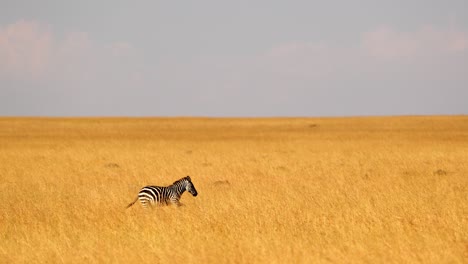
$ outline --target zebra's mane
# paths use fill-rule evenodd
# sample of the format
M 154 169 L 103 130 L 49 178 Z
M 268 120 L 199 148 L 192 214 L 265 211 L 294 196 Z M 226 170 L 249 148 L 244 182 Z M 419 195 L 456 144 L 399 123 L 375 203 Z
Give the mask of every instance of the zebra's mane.
M 186 176 L 186 177 L 180 179 L 174 182 L 173 185 L 174 185 L 180 182 L 187 180 L 190 182 L 191 182 L 190 176 Z

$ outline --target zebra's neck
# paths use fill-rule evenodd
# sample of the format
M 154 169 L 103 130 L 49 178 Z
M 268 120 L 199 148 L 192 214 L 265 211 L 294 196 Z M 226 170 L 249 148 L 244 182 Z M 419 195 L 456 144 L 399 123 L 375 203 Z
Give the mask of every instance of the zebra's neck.
M 181 195 L 185 192 L 186 188 L 186 183 L 184 182 L 179 182 L 171 186 L 179 195 Z

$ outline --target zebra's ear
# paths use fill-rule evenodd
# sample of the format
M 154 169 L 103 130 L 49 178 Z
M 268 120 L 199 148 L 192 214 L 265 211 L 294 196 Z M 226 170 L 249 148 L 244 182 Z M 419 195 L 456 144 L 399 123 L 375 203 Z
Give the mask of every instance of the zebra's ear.
M 191 180 L 190 176 L 186 176 L 185 178 L 190 181 L 191 181 Z

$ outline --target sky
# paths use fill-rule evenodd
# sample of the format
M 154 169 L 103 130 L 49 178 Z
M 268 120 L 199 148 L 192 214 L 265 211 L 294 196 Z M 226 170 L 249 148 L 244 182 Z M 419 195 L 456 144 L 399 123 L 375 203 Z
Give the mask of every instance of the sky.
M 175 1 L 86 1 L 10 1 L 0 0 L 0 116 L 211 116 L 216 117 L 311 116 L 440 115 L 468 114 L 468 1 L 464 0 L 320 1 L 197 0 Z

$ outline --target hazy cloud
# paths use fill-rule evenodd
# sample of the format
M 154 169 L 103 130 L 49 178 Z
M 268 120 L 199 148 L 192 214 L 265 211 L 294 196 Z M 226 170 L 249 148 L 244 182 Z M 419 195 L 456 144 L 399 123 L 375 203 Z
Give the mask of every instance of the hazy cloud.
M 256 58 L 254 62 L 248 61 L 241 68 L 256 66 L 271 73 L 270 78 L 290 78 L 293 83 L 293 79 L 308 80 L 311 85 L 314 81 L 339 79 L 346 80 L 357 77 L 363 80 L 378 80 L 384 81 L 389 78 L 398 79 L 417 78 L 430 81 L 442 76 L 446 79 L 465 80 L 468 66 L 468 32 L 451 28 L 443 29 L 427 26 L 411 32 L 399 31 L 387 26 L 381 26 L 371 31 L 362 33 L 359 37 L 359 41 L 353 45 L 340 45 L 324 41 L 316 42 L 297 41 L 278 44 L 270 48 Z
M 468 51 L 468 32 L 465 32 L 453 29 L 438 29 L 432 26 L 428 26 L 412 32 L 398 31 L 388 26 L 382 26 L 374 30 L 363 34 L 362 41 L 362 45 L 370 55 L 380 59 L 409 59 L 417 57 L 447 55 L 456 55 Z
M 59 36 L 53 33 L 51 26 L 35 21 L 21 20 L 0 28 L 0 73 L 4 78 L 28 80 L 34 82 L 44 82 L 57 81 L 76 84 L 82 82 L 102 81 L 106 77 L 115 76 L 135 78 L 140 78 L 137 69 L 131 69 L 132 66 L 136 66 L 136 52 L 129 43 L 123 42 L 107 43 L 105 44 L 94 42 L 87 32 L 68 32 L 63 36 Z
M 51 54 L 53 51 L 54 40 L 50 29 L 35 22 L 21 20 L 12 24 L 0 28 L 0 73 L 13 77 L 30 78 L 37 78 L 42 76 L 47 71 L 51 64 Z

